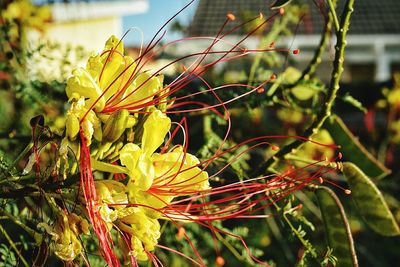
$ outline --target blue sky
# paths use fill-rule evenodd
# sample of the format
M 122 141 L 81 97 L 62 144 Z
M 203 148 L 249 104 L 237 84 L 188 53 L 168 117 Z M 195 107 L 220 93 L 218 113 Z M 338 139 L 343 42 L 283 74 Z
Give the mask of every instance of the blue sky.
M 149 4 L 149 8 L 148 12 L 143 14 L 124 17 L 123 20 L 123 28 L 124 32 L 131 27 L 138 27 L 143 30 L 144 35 L 144 39 L 145 43 L 150 41 L 153 36 L 157 31 L 165 22 L 190 1 L 188 0 L 148 0 Z M 178 20 L 183 23 L 188 23 L 193 16 L 197 5 L 197 0 L 191 6 L 178 16 Z M 140 44 L 140 35 L 136 33 L 129 33 L 124 42 L 131 45 L 136 43 L 136 45 Z M 175 38 L 178 36 L 168 31 L 165 38 L 170 39 Z

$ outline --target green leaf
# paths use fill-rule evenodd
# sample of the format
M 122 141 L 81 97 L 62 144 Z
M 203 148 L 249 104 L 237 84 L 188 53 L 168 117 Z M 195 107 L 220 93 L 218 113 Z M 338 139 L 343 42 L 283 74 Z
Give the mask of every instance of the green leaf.
M 341 202 L 333 191 L 327 187 L 321 186 L 315 191 L 319 204 L 325 226 L 325 230 L 327 237 L 329 247 L 333 249 L 333 254 L 337 259 L 337 267 L 358 266 L 357 256 L 356 256 L 353 239 L 351 233 L 349 224 Z
M 309 99 L 317 93 L 317 90 L 316 90 L 310 86 L 305 84 L 300 84 L 291 89 L 292 94 L 299 100 L 304 101 Z
M 344 161 L 348 161 L 352 162 L 358 166 L 365 173 L 370 177 L 378 179 L 382 178 L 389 174 L 390 170 L 388 169 L 380 162 L 370 153 L 366 149 L 350 131 L 341 119 L 337 115 L 333 115 L 328 119 L 326 120 L 323 127 L 328 130 L 328 131 L 337 145 L 340 145 L 340 150 L 343 155 Z
M 361 102 L 356 99 L 348 93 L 346 93 L 342 98 L 341 96 L 341 100 L 349 104 L 358 109 L 364 113 L 367 113 L 367 109 L 363 106 Z
M 343 172 L 352 191 L 351 195 L 358 208 L 358 211 L 362 216 L 371 229 L 380 234 L 386 236 L 391 236 L 400 235 L 400 229 L 383 196 L 380 191 L 372 181 L 355 165 L 349 162 L 343 162 Z
M 285 6 L 291 2 L 293 0 L 277 0 L 271 7 L 271 9 L 278 9 Z

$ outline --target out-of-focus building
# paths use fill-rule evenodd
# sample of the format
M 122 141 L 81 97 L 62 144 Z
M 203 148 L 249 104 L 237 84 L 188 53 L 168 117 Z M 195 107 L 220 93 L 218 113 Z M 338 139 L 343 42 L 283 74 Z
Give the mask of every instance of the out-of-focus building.
M 52 21 L 45 33 L 44 38 L 64 44 L 78 45 L 83 47 L 86 51 L 101 50 L 104 46 L 104 41 L 108 39 L 111 34 L 118 36 L 123 36 L 122 16 L 139 14 L 147 12 L 149 5 L 148 0 L 55 0 L 32 0 L 35 5 L 49 5 L 52 13 Z
M 393 72 L 400 69 L 400 25 L 399 21 L 400 5 L 400 0 L 385 0 L 381 1 L 371 0 L 356 0 L 347 41 L 344 81 L 374 81 L 379 82 L 389 80 Z M 272 13 L 269 7 L 275 0 L 266 1 L 256 0 L 200 0 L 198 7 L 188 32 L 190 36 L 215 36 L 225 21 L 227 11 L 231 12 L 240 18 L 231 23 L 227 30 L 242 22 L 240 19 L 241 14 L 248 11 L 257 14 L 261 12 L 267 16 Z M 324 23 L 324 13 L 326 14 L 328 7 L 324 1 L 309 1 L 302 1 L 308 3 L 310 12 L 303 17 L 303 22 L 298 25 L 294 36 L 287 38 L 282 38 L 278 44 L 282 47 L 298 48 L 301 52 L 293 58 L 300 69 L 310 61 L 321 37 Z M 324 55 L 323 61 L 318 69 L 320 78 L 329 77 L 329 71 L 333 54 L 334 39 L 331 43 L 331 51 Z M 338 16 L 342 12 L 344 1 L 338 1 Z M 250 45 L 256 46 L 257 40 L 249 39 Z M 244 34 L 243 28 L 235 32 L 240 36 Z M 320 2 L 320 6 L 315 5 Z

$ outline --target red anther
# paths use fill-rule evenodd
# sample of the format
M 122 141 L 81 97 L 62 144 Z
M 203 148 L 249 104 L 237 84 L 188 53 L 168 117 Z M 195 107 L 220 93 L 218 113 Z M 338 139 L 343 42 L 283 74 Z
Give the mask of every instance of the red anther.
M 274 151 L 277 151 L 281 148 L 279 146 L 275 145 L 271 145 L 271 149 Z
M 319 177 L 318 180 L 319 183 L 322 184 L 324 183 L 324 181 L 322 177 Z
M 221 267 L 225 264 L 225 260 L 224 259 L 222 256 L 218 256 L 215 261 L 216 265 Z
M 278 9 L 280 10 L 279 11 L 280 15 L 283 15 L 285 12 L 284 8 L 282 7 Z
M 260 94 L 264 92 L 266 90 L 263 88 L 259 88 L 258 90 L 257 88 L 257 93 L 261 93 Z
M 338 157 L 340 160 L 341 160 L 343 156 L 341 152 L 339 152 Z
M 296 55 L 300 53 L 300 50 L 298 49 L 296 49 L 291 52 L 295 55 Z
M 236 18 L 234 14 L 233 13 L 229 13 L 226 15 L 229 20 L 234 21 Z
M 276 74 L 272 74 L 270 77 L 270 80 L 274 80 L 278 77 L 277 76 Z
M 179 227 L 178 232 L 176 235 L 176 237 L 178 240 L 182 239 L 185 235 L 186 232 L 184 228 L 183 227 Z
M 303 208 L 303 204 L 299 204 L 298 206 L 297 204 L 298 209 L 302 209 Z
M 349 189 L 345 189 L 344 192 L 345 194 L 350 195 L 351 194 L 351 190 Z

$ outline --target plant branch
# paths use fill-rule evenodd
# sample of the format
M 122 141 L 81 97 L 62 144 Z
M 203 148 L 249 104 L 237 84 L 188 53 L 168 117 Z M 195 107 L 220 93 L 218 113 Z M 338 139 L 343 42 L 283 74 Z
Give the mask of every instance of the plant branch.
M 29 267 L 29 265 L 28 263 L 23 256 L 16 246 L 12 239 L 11 238 L 1 224 L 0 225 L 0 230 L 6 238 L 12 248 L 16 253 L 21 261 L 25 267 Z
M 335 7 L 335 2 L 334 4 L 333 0 L 327 0 L 329 7 L 331 16 L 332 16 L 336 31 L 337 32 L 339 32 L 341 28 L 344 25 L 340 25 L 339 22 L 336 12 Z
M 0 191 L 0 199 L 15 198 L 22 198 L 30 195 L 39 192 L 37 188 L 31 186 L 27 186 L 25 187 L 8 191 Z M 52 183 L 43 184 L 41 187 L 44 192 L 49 192 L 53 193 L 54 191 L 58 189 L 67 188 L 76 183 L 79 181 L 79 174 L 76 174 L 65 180 Z
M 325 121 L 331 114 L 331 110 L 335 101 L 337 93 L 340 87 L 340 79 L 343 72 L 344 55 L 345 49 L 347 43 L 346 38 L 350 23 L 351 15 L 353 11 L 354 0 L 347 0 L 341 18 L 340 30 L 336 32 L 337 42 L 335 48 L 335 58 L 334 58 L 332 74 L 330 84 L 323 106 L 310 126 L 304 131 L 303 137 L 309 138 L 319 130 Z M 262 164 L 255 175 L 260 175 L 280 158 L 296 149 L 305 142 L 301 140 L 296 140 L 291 143 L 283 147 L 277 153 Z
M 40 244 L 40 243 L 42 240 L 42 235 L 26 225 L 26 224 L 23 223 L 15 217 L 9 213 L 4 210 L 0 210 L 0 212 L 4 215 L 10 220 L 23 229 L 35 240 L 36 244 Z
M 323 34 L 317 49 L 312 59 L 306 68 L 302 73 L 301 77 L 294 83 L 298 85 L 298 82 L 304 79 L 305 80 L 309 80 L 310 78 L 314 73 L 317 67 L 321 61 L 322 55 L 325 50 L 329 38 L 331 34 L 332 27 L 332 23 L 334 19 L 334 14 L 333 16 L 332 12 L 328 12 L 328 18 L 325 25 Z M 328 1 L 333 4 L 333 10 L 335 10 L 336 2 L 336 0 L 333 1 L 331 0 Z

